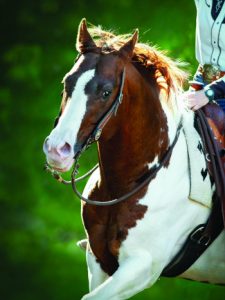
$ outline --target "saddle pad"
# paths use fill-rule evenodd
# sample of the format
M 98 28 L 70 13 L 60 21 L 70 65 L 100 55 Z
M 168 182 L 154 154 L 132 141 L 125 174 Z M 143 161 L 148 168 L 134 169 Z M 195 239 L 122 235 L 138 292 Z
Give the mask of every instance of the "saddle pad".
M 212 187 L 209 174 L 207 168 L 207 166 L 204 151 L 205 151 L 199 134 L 195 128 L 195 116 L 193 112 L 188 110 L 184 112 L 183 117 L 183 122 L 184 134 L 186 139 L 188 155 L 189 169 L 190 186 L 189 199 L 198 202 L 207 207 L 211 208 L 212 203 L 212 199 L 213 193 L 215 189 L 214 186 Z

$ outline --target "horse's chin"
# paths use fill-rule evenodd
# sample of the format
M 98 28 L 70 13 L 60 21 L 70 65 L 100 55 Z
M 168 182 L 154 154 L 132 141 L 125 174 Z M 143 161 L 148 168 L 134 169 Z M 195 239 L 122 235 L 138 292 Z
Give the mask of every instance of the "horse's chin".
M 74 161 L 74 159 L 72 159 L 66 162 L 59 163 L 59 162 L 48 161 L 48 163 L 52 169 L 53 169 L 58 172 L 63 173 L 67 172 L 72 168 Z

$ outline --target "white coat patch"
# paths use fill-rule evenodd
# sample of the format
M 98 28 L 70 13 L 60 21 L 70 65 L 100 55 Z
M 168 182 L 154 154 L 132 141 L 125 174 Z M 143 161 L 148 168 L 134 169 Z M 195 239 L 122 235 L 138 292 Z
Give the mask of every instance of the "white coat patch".
M 56 146 L 59 148 L 61 144 L 66 142 L 73 146 L 76 143 L 77 135 L 79 131 L 82 121 L 86 112 L 86 105 L 89 97 L 85 93 L 85 88 L 88 83 L 92 80 L 95 75 L 95 69 L 92 69 L 85 72 L 81 75 L 77 81 L 76 85 L 72 94 L 71 98 L 68 99 L 65 109 L 56 127 L 51 133 L 49 137 L 52 146 Z

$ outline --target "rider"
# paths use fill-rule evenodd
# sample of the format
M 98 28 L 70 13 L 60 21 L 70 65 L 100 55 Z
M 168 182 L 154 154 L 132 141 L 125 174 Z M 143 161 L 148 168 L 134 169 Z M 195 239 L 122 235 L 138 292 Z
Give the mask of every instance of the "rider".
M 213 100 L 214 100 L 222 107 L 225 113 L 225 0 L 195 0 L 197 11 L 196 34 L 196 56 L 199 66 L 194 76 L 193 81 L 190 82 L 192 88 L 184 94 L 189 108 L 196 110 L 200 108 Z

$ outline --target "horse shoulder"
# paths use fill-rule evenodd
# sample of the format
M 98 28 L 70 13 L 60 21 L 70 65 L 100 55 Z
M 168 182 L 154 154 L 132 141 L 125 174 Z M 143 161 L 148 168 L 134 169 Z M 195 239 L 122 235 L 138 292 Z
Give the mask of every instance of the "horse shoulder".
M 130 228 L 138 226 L 137 221 L 143 218 L 147 210 L 147 205 L 139 205 L 138 201 L 145 193 L 147 189 L 144 189 L 129 200 L 129 204 L 127 201 L 111 206 L 94 206 L 86 204 L 83 204 L 82 212 L 84 225 L 86 229 L 91 249 L 99 262 L 103 270 L 111 276 L 117 269 L 119 264 L 118 260 L 121 243 L 127 238 Z M 94 200 L 106 201 L 110 200 L 106 190 L 101 186 L 99 172 L 97 171 L 92 175 L 85 188 L 84 192 L 84 196 Z
M 118 263 L 115 254 L 109 246 L 110 236 L 109 237 L 109 230 L 110 208 L 106 207 L 91 205 L 84 203 L 82 206 L 82 216 L 88 239 L 91 250 L 100 265 L 102 270 L 107 274 L 111 275 L 115 272 L 118 267 Z M 107 200 L 107 194 L 100 182 L 99 168 L 92 174 L 84 190 L 83 195 L 91 199 L 101 201 Z

